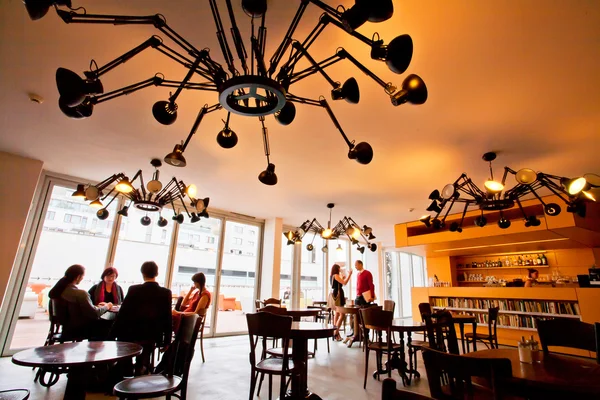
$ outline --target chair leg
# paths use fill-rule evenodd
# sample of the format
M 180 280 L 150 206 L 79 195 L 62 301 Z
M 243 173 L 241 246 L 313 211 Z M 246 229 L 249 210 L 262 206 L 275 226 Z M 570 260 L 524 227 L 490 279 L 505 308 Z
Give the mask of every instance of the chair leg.
M 369 356 L 369 348 L 367 347 L 365 351 L 365 364 L 364 377 L 364 381 L 363 388 L 366 389 L 367 377 L 368 372 Z
M 268 375 L 269 385 L 269 397 L 268 395 L 269 400 L 272 400 L 272 375 L 270 374 Z
M 253 370 L 251 373 L 250 396 L 249 397 L 250 400 L 252 400 L 254 397 L 255 385 L 256 387 L 256 381 L 258 377 L 258 373 L 255 374 Z M 259 391 L 260 393 L 260 388 Z
M 203 364 L 205 362 L 205 358 L 203 344 L 203 330 L 202 330 L 200 338 L 200 345 L 202 360 Z
M 261 389 L 264 378 L 264 373 L 261 373 L 261 375 L 258 388 L 257 395 L 261 396 L 260 395 Z
M 285 375 L 281 375 L 279 400 L 283 400 L 285 397 L 287 385 L 286 381 L 287 381 L 286 377 Z
M 329 337 L 325 340 L 327 340 L 327 345 L 328 353 L 330 353 L 330 339 Z

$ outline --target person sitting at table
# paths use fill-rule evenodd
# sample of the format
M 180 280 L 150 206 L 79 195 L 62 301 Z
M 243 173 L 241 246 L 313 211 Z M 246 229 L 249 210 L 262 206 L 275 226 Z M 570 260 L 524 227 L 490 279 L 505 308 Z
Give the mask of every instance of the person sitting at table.
M 66 309 L 61 313 L 66 316 L 63 328 L 63 338 L 70 339 L 104 339 L 108 332 L 108 327 L 106 321 L 100 320 L 101 316 L 112 308 L 112 303 L 110 302 L 98 307 L 94 306 L 87 292 L 76 287 L 84 278 L 85 268 L 80 265 L 76 264 L 69 267 L 65 272 L 64 277 L 59 280 L 49 292 L 49 298 L 56 301 Z
M 118 276 L 118 272 L 116 268 L 110 267 L 104 270 L 101 275 L 101 281 L 97 284 L 93 285 L 88 292 L 92 300 L 93 304 L 102 305 L 109 302 L 114 305 L 118 305 L 122 303 L 124 297 L 122 288 L 115 282 Z
M 539 271 L 535 269 L 529 267 L 528 272 L 528 278 L 525 283 L 523 287 L 531 287 L 538 283 L 537 279 L 539 275 Z
M 200 272 L 193 275 L 192 278 L 193 284 L 185 296 L 180 307 L 180 311 L 174 310 L 172 312 L 173 326 L 173 330 L 175 333 L 178 331 L 182 315 L 198 313 L 201 309 L 207 309 L 211 303 L 211 293 L 206 288 L 206 278 L 204 273 Z
M 152 261 L 142 263 L 141 270 L 144 283 L 131 286 L 124 299 L 112 329 L 110 336 L 118 340 L 138 343 L 143 346 L 143 353 L 136 358 L 136 375 L 140 375 L 149 371 L 150 363 L 150 357 L 155 346 L 164 347 L 168 346 L 171 342 L 172 331 L 171 304 L 172 295 L 169 289 L 161 287 L 156 280 L 158 273 L 158 265 Z
M 329 296 L 329 307 L 335 310 L 337 306 L 342 307 L 346 305 L 345 296 L 343 288 L 349 281 L 352 274 L 352 270 L 350 270 L 348 276 L 343 277 L 340 271 L 340 267 L 338 264 L 334 264 L 331 269 L 330 280 L 332 291 Z M 344 314 L 336 311 L 334 317 L 334 324 L 336 328 L 334 332 L 334 340 L 341 341 L 342 339 L 339 333 L 339 329 L 343 321 Z

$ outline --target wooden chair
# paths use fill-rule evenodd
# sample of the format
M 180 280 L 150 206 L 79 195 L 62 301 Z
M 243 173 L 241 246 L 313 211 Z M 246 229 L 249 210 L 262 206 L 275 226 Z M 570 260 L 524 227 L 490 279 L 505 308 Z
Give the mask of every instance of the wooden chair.
M 600 357 L 597 351 L 597 344 L 600 340 L 600 324 L 596 322 L 596 328 L 594 325 L 569 318 L 557 318 L 549 320 L 536 320 L 537 329 L 542 348 L 545 354 L 549 353 L 548 346 L 558 346 L 574 348 L 597 352 L 597 361 L 600 365 Z
M 434 399 L 476 399 L 480 398 L 503 399 L 499 380 L 512 377 L 511 361 L 507 359 L 497 359 L 475 358 L 445 353 L 429 348 L 423 348 L 423 358 L 431 394 Z M 482 378 L 488 382 L 486 386 L 473 385 L 472 377 Z
M 187 385 L 190 365 L 193 358 L 195 343 L 203 320 L 196 314 L 191 315 L 183 315 L 180 327 L 175 342 L 172 343 L 173 349 L 170 353 L 166 371 L 162 374 L 154 374 L 141 376 L 124 380 L 114 386 L 114 393 L 121 399 L 143 399 L 161 396 L 165 396 L 169 399 L 172 396 L 185 400 L 187 393 Z M 174 394 L 180 391 L 179 395 Z
M 327 324 L 331 323 L 332 317 L 332 312 L 331 308 L 323 306 L 307 306 L 308 309 L 318 309 L 320 310 L 319 314 L 315 318 L 315 322 L 327 323 Z M 326 339 L 327 343 L 328 353 L 330 353 L 330 339 L 328 336 Z M 318 347 L 317 344 L 317 339 L 315 339 L 314 345 L 315 353 Z
M 204 309 L 201 309 L 197 314 L 200 320 L 199 335 L 200 345 L 202 360 L 203 364 L 205 362 L 205 358 L 203 346 L 203 335 L 208 309 L 208 308 Z
M 390 378 L 386 378 L 383 382 L 382 389 L 382 400 L 434 400 L 433 398 L 413 392 L 401 390 L 396 389 L 396 381 Z
M 432 315 L 432 308 L 430 303 L 419 303 L 418 307 L 423 322 L 425 322 L 424 317 L 424 315 Z
M 292 323 L 292 318 L 288 316 L 277 315 L 270 312 L 260 312 L 253 314 L 246 314 L 250 344 L 251 381 L 250 388 L 250 400 L 253 399 L 257 380 L 259 375 L 264 376 L 266 373 L 269 377 L 269 400 L 272 398 L 272 376 L 277 375 L 281 377 L 280 392 L 280 398 L 284 399 L 286 390 L 286 377 L 299 372 L 299 368 L 296 368 L 288 353 Z M 256 349 L 259 341 L 263 342 L 261 347 L 266 348 L 267 339 L 269 337 L 281 339 L 283 348 L 282 357 L 261 358 L 258 362 L 256 355 Z
M 390 361 L 392 354 L 402 347 L 398 344 L 393 343 L 391 329 L 393 317 L 393 313 L 389 311 L 385 311 L 378 307 L 370 307 L 359 310 L 366 335 L 364 338 L 367 343 L 365 349 L 365 370 L 363 387 L 366 389 L 368 370 L 369 354 L 371 350 L 376 353 L 377 365 L 377 371 L 383 370 L 383 363 L 382 359 L 384 353 L 388 355 L 388 362 Z M 368 338 L 369 333 L 367 329 L 371 331 L 373 336 L 373 341 L 369 343 Z M 388 369 L 388 377 L 391 377 L 391 369 Z M 385 340 L 382 338 L 385 331 Z
M 387 311 L 391 311 L 393 315 L 395 311 L 395 305 L 396 305 L 395 301 L 391 300 L 384 300 L 383 310 Z
M 262 304 L 261 300 L 257 299 L 255 301 L 255 309 L 258 311 L 261 307 L 262 309 Z
M 270 298 L 268 299 L 262 301 L 264 302 L 262 302 L 265 307 L 268 306 L 277 306 L 281 307 L 282 303 L 282 300 L 280 299 Z
M 30 395 L 30 394 L 29 390 L 25 389 L 14 389 L 12 390 L 4 390 L 0 391 L 0 399 L 3 400 L 25 400 L 29 399 Z
M 467 352 L 469 352 L 469 343 L 473 343 L 473 351 L 476 351 L 476 342 L 479 341 L 485 344 L 489 348 L 493 349 L 498 347 L 497 327 L 497 323 L 499 311 L 499 307 L 493 307 L 488 309 L 488 333 L 483 333 L 469 332 L 465 334 L 466 341 L 467 347 Z

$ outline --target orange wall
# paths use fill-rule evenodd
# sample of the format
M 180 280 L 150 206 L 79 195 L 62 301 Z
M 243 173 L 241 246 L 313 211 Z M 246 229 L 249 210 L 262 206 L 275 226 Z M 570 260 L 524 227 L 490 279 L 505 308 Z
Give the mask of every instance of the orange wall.
M 449 256 L 442 256 L 440 257 L 427 257 L 427 267 L 428 277 L 433 278 L 435 274 L 440 281 L 452 282 L 453 281 L 450 258 Z
M 2 304 L 12 269 L 19 250 L 19 246 L 37 185 L 42 170 L 43 162 L 3 152 L 0 152 L 0 221 L 2 221 L 2 235 L 0 235 L 0 300 L 0 309 Z

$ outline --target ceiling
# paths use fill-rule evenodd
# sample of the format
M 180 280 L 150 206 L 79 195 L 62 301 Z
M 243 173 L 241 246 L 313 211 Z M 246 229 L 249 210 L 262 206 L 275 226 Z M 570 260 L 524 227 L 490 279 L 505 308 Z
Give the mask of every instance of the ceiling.
M 327 71 L 338 81 L 356 76 L 362 92 L 360 105 L 329 101 L 351 141 L 368 141 L 376 151 L 373 162 L 366 166 L 347 159 L 347 147 L 323 109 L 300 105 L 295 123 L 286 127 L 267 117 L 273 163 L 277 165 L 278 185 L 267 188 L 256 177 L 266 167 L 259 120 L 232 115 L 231 126 L 240 138 L 237 147 L 227 150 L 218 146 L 215 139 L 226 113 L 222 111 L 206 117 L 185 153 L 189 165 L 183 169 L 163 165 L 162 177 L 174 175 L 188 183 L 196 183 L 202 196 L 209 196 L 213 207 L 262 218 L 281 217 L 292 226 L 314 216 L 325 223 L 329 214 L 325 203 L 336 202 L 333 220 L 350 215 L 360 224 L 371 224 L 384 245 L 393 245 L 393 224 L 417 219 L 423 214 L 428 194 L 466 172 L 477 182 L 484 182 L 488 169 L 480 157 L 486 151 L 498 151 L 497 174 L 507 164 L 516 169 L 526 167 L 568 177 L 600 170 L 600 2 L 594 0 L 552 1 L 454 1 L 396 0 L 394 18 L 381 24 L 367 24 L 358 30 L 369 37 L 376 31 L 388 42 L 402 32 L 412 35 L 415 48 L 412 63 L 407 72 L 420 74 L 428 85 L 429 99 L 425 105 L 393 107 L 382 89 L 348 63 L 342 61 Z M 152 118 L 151 108 L 155 101 L 168 99 L 169 89 L 153 87 L 97 106 L 91 119 L 71 121 L 58 110 L 54 73 L 59 66 L 83 73 L 92 58 L 101 65 L 133 48 L 157 32 L 151 26 L 66 25 L 51 10 L 43 20 L 30 21 L 21 0 L 3 0 L 0 25 L 0 149 L 44 161 L 44 169 L 96 182 L 116 172 L 134 173 L 139 168 L 150 170 L 149 159 L 166 155 L 174 145 L 186 137 L 201 105 L 217 103 L 215 92 L 185 92 L 178 98 L 179 118 L 173 126 L 162 126 Z M 211 47 L 213 59 L 222 62 L 208 1 L 182 0 L 175 3 L 157 0 L 103 1 L 73 0 L 74 7 L 85 6 L 90 13 L 141 15 L 164 14 L 170 26 L 199 48 Z M 151 48 L 101 78 L 107 91 L 149 78 L 160 71 L 169 79 L 181 80 L 186 71 Z M 310 51 L 318 61 L 333 54 L 337 47 L 344 47 L 383 79 L 399 85 L 404 77 L 390 72 L 384 64 L 370 59 L 368 47 L 334 27 L 328 27 Z M 269 1 L 268 25 L 268 59 L 283 36 L 299 1 Z M 294 94 L 307 97 L 329 96 L 330 86 L 317 74 L 293 87 Z M 310 6 L 295 36 L 303 39 L 316 23 L 321 10 Z M 248 20 L 238 7 L 237 18 L 244 37 L 248 37 Z M 42 105 L 28 101 L 29 91 L 46 98 Z M 347 7 L 354 3 L 349 0 L 338 0 Z

